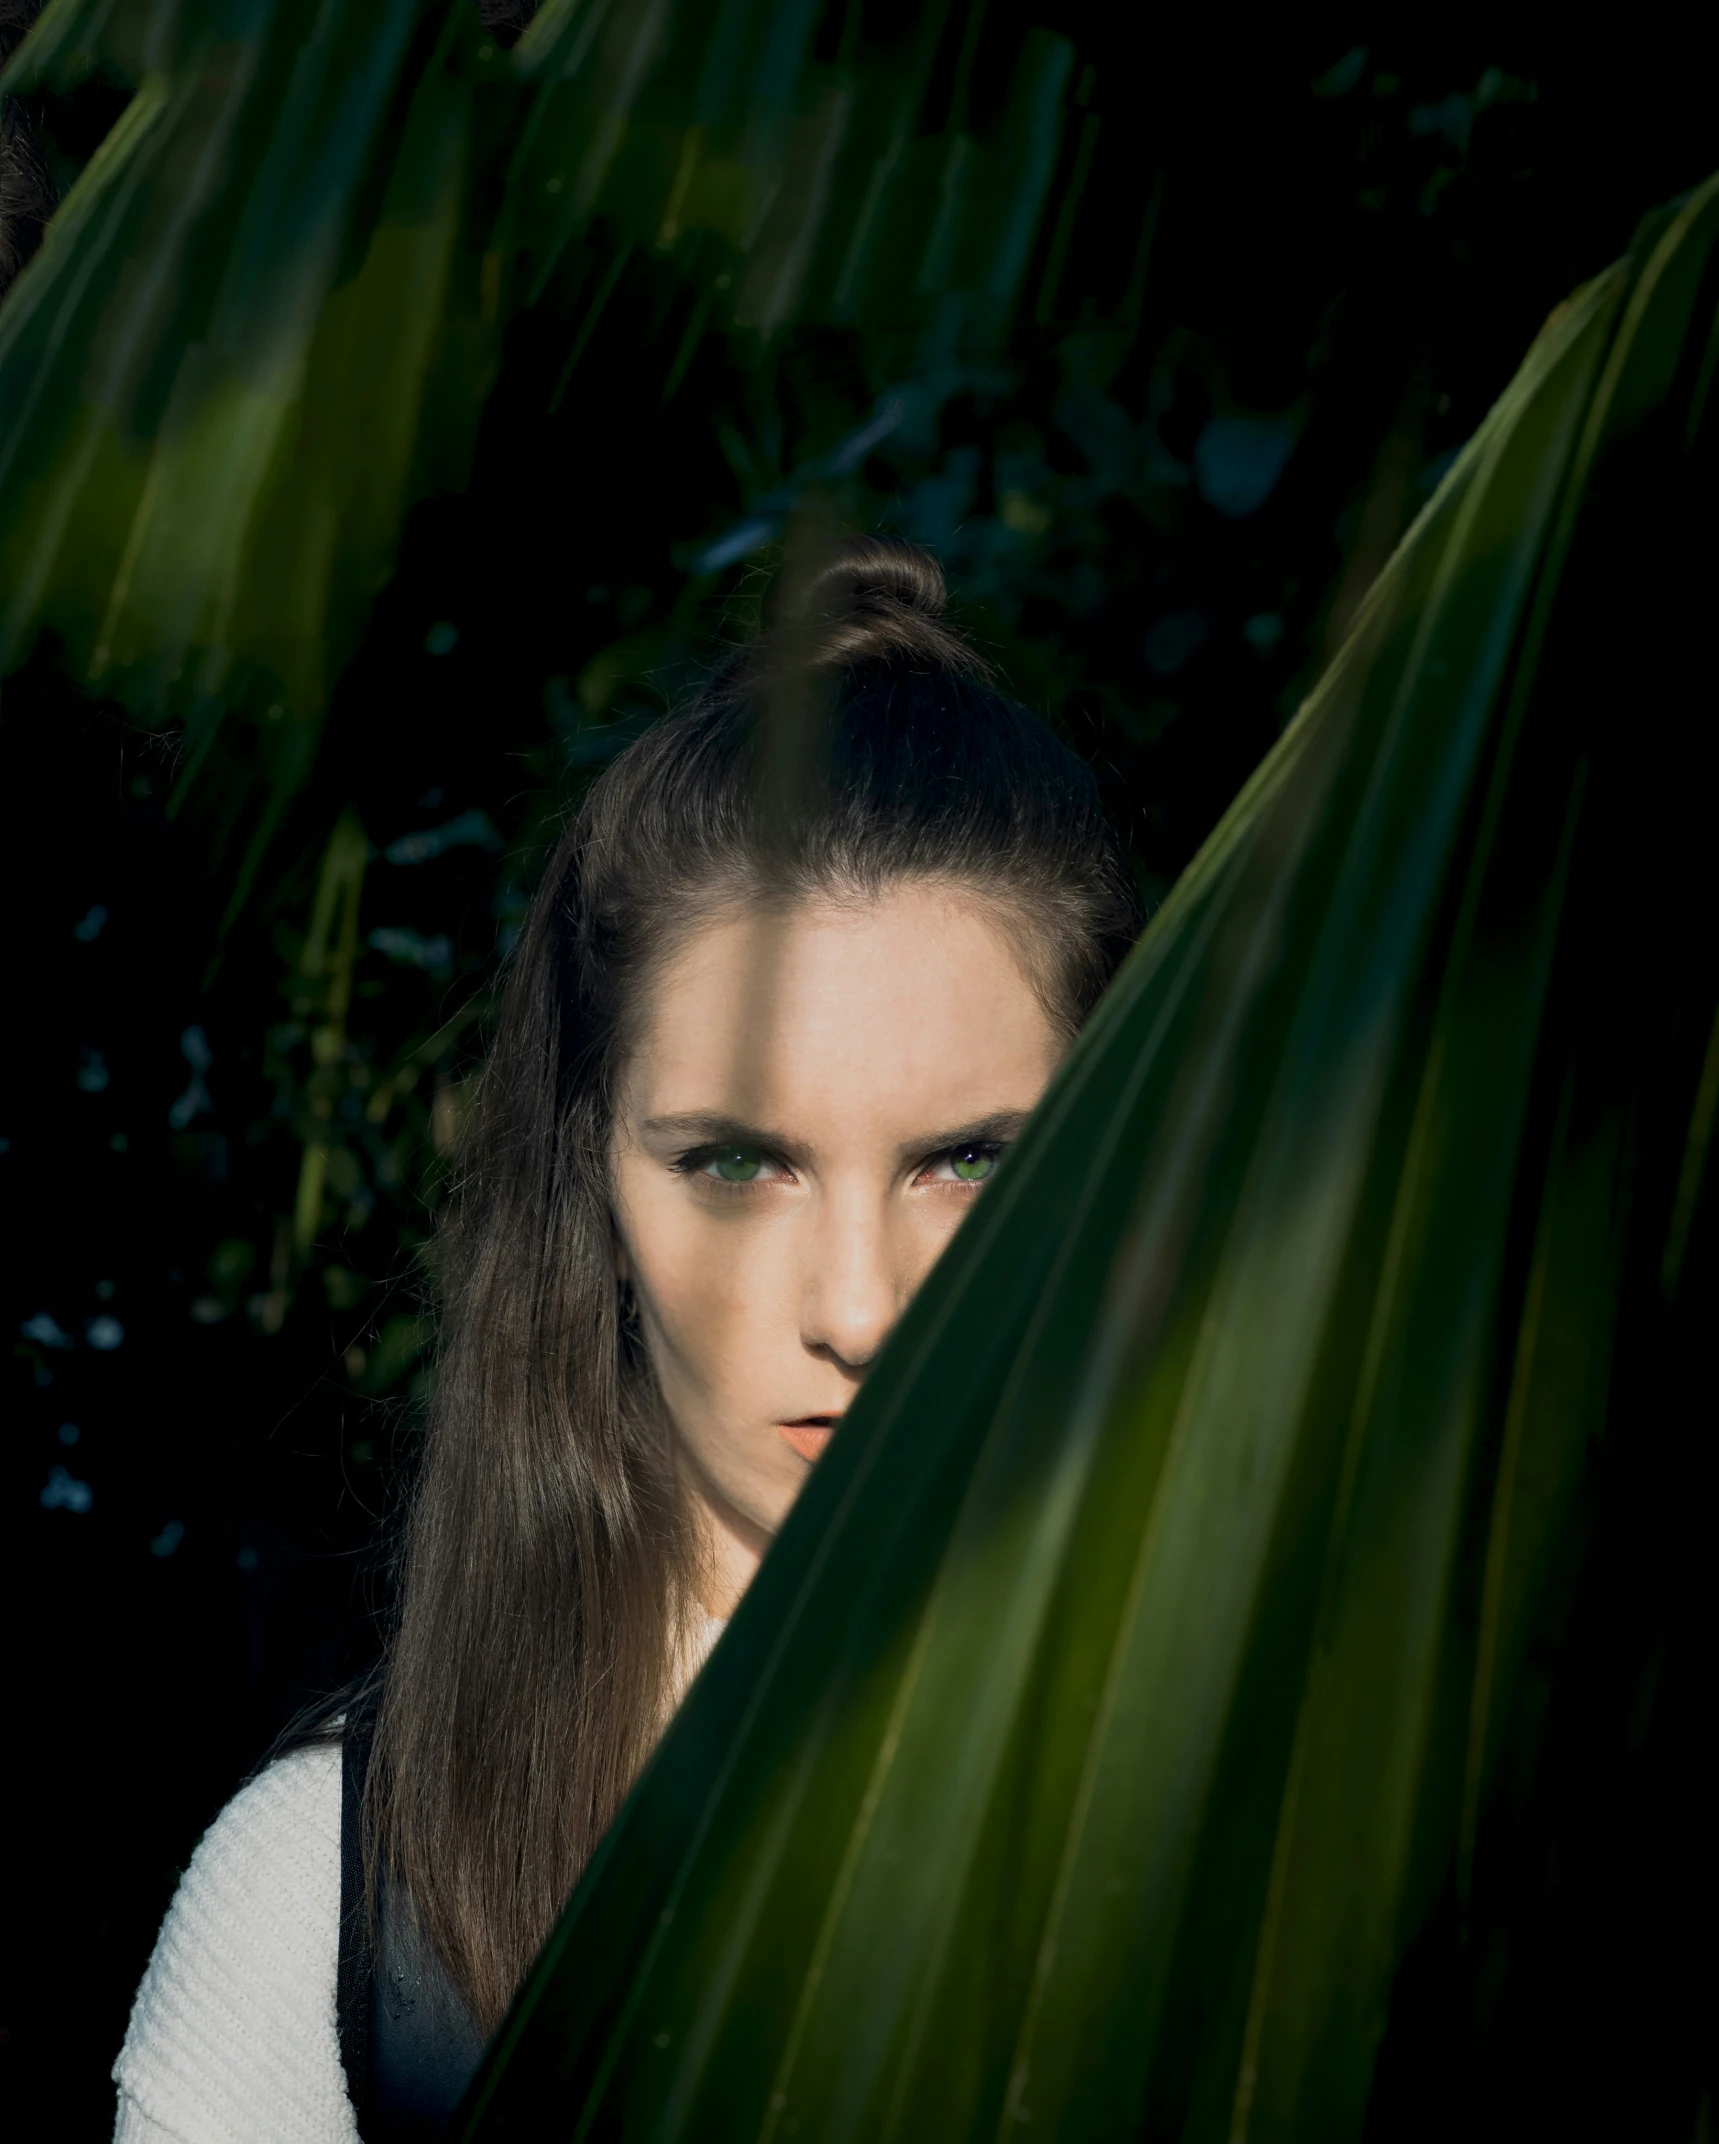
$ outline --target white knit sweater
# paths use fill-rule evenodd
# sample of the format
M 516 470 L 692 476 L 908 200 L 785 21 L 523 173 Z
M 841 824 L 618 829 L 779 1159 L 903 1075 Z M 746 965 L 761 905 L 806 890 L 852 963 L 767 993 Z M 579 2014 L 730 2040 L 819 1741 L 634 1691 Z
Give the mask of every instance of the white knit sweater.
M 114 2074 L 120 2090 L 115 2144 L 356 2144 L 358 2134 L 339 2053 L 336 2004 L 341 1868 L 341 1756 L 338 1748 L 312 1748 L 269 1766 L 225 1807 L 197 1848 L 169 1909 L 137 1997 Z
M 137 1996 L 113 2075 L 120 2091 L 114 2144 L 357 2144 L 358 2133 L 340 2056 L 336 2004 L 340 1916 L 342 1763 L 339 1748 L 321 1747 L 296 1752 L 267 1768 L 225 1807 L 198 1846 L 174 1896 Z M 688 1639 L 685 1680 L 701 1665 L 724 1625 L 709 1617 Z

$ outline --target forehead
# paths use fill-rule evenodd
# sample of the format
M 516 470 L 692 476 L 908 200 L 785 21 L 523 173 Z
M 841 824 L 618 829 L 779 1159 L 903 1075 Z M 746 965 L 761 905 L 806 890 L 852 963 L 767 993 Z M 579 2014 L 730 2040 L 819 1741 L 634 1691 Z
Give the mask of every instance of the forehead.
M 816 1138 L 819 1125 L 927 1126 L 992 1109 L 1030 1106 L 1060 1056 L 1061 1041 L 1035 992 L 1005 916 L 957 889 L 911 881 L 858 900 L 808 898 L 793 905 L 726 911 L 682 941 L 645 988 L 624 1086 L 623 1113 L 634 1118 L 708 1110 Z

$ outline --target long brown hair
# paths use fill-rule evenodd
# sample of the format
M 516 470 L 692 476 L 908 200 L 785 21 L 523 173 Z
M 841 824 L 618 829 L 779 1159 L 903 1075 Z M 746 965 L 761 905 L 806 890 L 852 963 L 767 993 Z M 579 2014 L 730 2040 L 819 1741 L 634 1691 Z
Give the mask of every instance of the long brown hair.
M 436 1261 L 442 1308 L 436 1388 L 403 1557 L 397 1622 L 387 1651 L 365 1813 L 369 1867 L 406 1886 L 429 1940 L 486 2029 L 497 2020 L 653 1744 L 671 1702 L 695 1547 L 671 1437 L 616 1279 L 608 1171 L 611 1111 L 642 979 L 717 900 L 869 893 L 905 876 L 955 880 L 1007 909 L 1054 1015 L 1072 1032 L 1138 932 L 1140 908 L 1087 768 L 1036 718 L 992 688 L 977 656 L 943 620 L 944 580 L 933 558 L 901 543 L 850 544 L 816 579 L 772 635 L 733 656 L 694 705 L 632 744 L 594 785 L 552 859 L 519 944 Z M 769 791 L 770 709 L 794 683 L 816 697 L 791 799 Z

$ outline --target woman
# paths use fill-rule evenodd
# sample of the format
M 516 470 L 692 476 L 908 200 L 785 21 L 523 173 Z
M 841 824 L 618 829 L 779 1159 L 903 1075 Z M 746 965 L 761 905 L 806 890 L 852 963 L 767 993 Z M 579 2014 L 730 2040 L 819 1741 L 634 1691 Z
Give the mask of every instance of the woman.
M 121 2140 L 436 2135 L 594 1845 L 746 1585 L 892 1327 L 1039 1096 L 1139 927 L 1138 901 L 1083 765 L 1036 719 L 992 690 L 977 656 L 942 620 L 943 576 L 924 552 L 871 540 L 843 551 L 770 637 L 738 655 L 695 705 L 628 748 L 596 784 L 550 865 L 518 954 L 437 1266 L 445 1303 L 436 1393 L 403 1562 L 399 1616 L 378 1683 L 325 1739 L 272 1763 L 227 1807 L 199 1848 L 163 1927 L 118 2065 Z

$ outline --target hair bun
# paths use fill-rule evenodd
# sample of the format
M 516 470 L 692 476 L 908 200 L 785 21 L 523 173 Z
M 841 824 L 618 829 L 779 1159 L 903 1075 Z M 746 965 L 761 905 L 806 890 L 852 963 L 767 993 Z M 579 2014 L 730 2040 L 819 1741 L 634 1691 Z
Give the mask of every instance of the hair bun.
M 801 596 L 802 629 L 810 627 L 810 642 L 802 657 L 814 670 L 851 669 L 868 664 L 900 664 L 918 669 L 943 669 L 963 676 L 986 677 L 988 668 L 963 635 L 943 621 L 948 592 L 940 564 L 929 552 L 902 540 L 868 536 L 847 542 L 813 577 Z
M 806 593 L 807 609 L 850 615 L 856 610 L 878 605 L 903 606 L 935 622 L 942 617 L 948 597 L 941 565 L 931 553 L 904 542 L 874 537 L 854 540 L 842 548 L 814 577 Z

